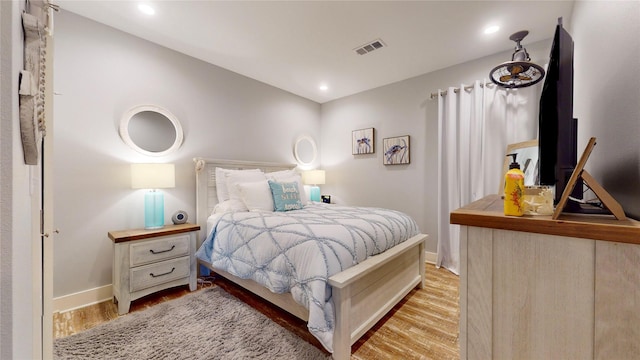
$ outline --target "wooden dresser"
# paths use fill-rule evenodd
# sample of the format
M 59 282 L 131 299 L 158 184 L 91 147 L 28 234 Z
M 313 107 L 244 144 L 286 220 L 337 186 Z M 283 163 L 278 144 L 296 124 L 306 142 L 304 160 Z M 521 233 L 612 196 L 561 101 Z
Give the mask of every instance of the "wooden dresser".
M 452 212 L 450 218 L 451 223 L 461 225 L 460 253 L 460 352 L 462 359 L 627 359 L 640 357 L 640 222 L 633 220 L 617 221 L 614 217 L 562 214 L 558 220 L 552 220 L 550 216 L 507 217 L 503 215 L 503 202 L 498 195 L 491 195 Z

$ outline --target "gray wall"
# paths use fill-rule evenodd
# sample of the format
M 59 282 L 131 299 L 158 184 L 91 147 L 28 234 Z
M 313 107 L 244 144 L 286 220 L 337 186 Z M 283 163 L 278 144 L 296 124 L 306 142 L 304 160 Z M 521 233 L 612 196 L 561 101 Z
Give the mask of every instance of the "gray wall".
M 640 39 L 640 1 L 616 2 L 591 2 L 577 1 L 574 7 L 572 24 L 570 31 L 575 43 L 574 116 L 578 118 L 579 151 L 583 151 L 590 137 L 597 137 L 597 143 L 585 167 L 622 206 L 627 214 L 636 219 L 640 219 Z
M 55 69 L 55 123 L 54 156 L 55 220 L 60 232 L 56 239 L 54 261 L 54 297 L 65 295 L 111 284 L 112 244 L 107 235 L 107 231 L 144 227 L 143 190 L 131 190 L 129 164 L 136 162 L 170 162 L 176 164 L 176 188 L 164 190 L 166 223 L 170 223 L 171 214 L 179 209 L 186 210 L 191 219 L 195 219 L 195 178 L 192 157 L 199 156 L 222 159 L 251 160 L 294 163 L 293 143 L 300 134 L 308 133 L 320 143 L 320 106 L 316 103 L 140 39 L 68 12 L 61 11 L 56 18 Z M 140 104 L 156 104 L 168 109 L 181 121 L 185 135 L 184 145 L 175 153 L 162 158 L 150 158 L 136 152 L 125 145 L 118 135 L 118 124 L 122 115 L 130 108 Z
M 511 58 L 511 51 L 461 64 L 327 103 L 322 105 L 322 162 L 327 174 L 327 184 L 323 188 L 323 193 L 329 193 L 351 204 L 385 207 L 407 212 L 416 219 L 422 232 L 428 234 L 427 250 L 435 253 L 437 248 L 437 160 L 438 143 L 437 100 L 430 100 L 430 94 L 440 89 L 446 90 L 448 86 L 470 85 L 476 80 L 488 79 L 489 69 Z M 387 166 L 382 164 L 382 142 L 384 138 L 410 134 L 411 164 Z M 351 130 L 375 127 L 375 155 L 351 155 Z M 551 40 L 525 45 L 533 61 L 542 64 L 547 63 Z

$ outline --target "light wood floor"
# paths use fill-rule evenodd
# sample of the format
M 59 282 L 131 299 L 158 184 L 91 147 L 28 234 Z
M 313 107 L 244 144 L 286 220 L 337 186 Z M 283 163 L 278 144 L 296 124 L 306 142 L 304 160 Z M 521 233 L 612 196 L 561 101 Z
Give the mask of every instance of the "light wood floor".
M 424 289 L 415 289 L 410 293 L 370 330 L 352 346 L 351 360 L 388 359 L 459 359 L 458 333 L 459 315 L 459 304 L 458 277 L 445 269 L 437 269 L 431 264 L 426 265 L 426 285 Z M 63 313 L 54 313 L 54 337 L 58 338 L 77 333 L 117 317 L 117 306 L 110 301 Z M 309 333 L 304 322 L 285 312 L 270 305 L 260 298 L 223 279 L 216 278 L 211 282 L 200 283 L 198 288 L 213 286 L 219 286 L 257 309 L 279 324 L 316 346 L 322 348 L 318 341 Z M 165 290 L 132 302 L 131 307 L 132 312 L 143 310 L 159 303 L 180 297 L 190 292 L 185 286 Z

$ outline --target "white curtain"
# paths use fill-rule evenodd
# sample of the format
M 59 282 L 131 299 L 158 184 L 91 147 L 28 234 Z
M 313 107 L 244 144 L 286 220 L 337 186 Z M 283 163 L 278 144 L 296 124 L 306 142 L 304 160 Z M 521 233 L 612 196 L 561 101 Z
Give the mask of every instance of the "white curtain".
M 502 177 L 502 170 L 507 144 L 535 139 L 537 135 L 538 109 L 540 85 L 519 89 L 508 90 L 494 86 L 481 86 L 481 81 L 476 81 L 469 91 L 461 84 L 458 91 L 452 87 L 447 90 L 445 96 L 440 89 L 438 95 L 439 152 L 438 157 L 438 229 L 437 266 L 446 268 L 459 275 L 460 256 L 459 251 L 459 225 L 449 225 L 450 212 L 487 195 L 497 193 Z

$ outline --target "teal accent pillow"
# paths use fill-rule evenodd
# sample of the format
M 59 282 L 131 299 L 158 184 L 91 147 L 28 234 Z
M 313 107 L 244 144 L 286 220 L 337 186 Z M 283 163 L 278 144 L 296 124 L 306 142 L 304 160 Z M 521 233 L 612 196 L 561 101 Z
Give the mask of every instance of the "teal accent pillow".
M 268 181 L 274 202 L 274 210 L 279 212 L 302 209 L 303 205 L 300 198 L 300 194 L 297 183 L 293 182 L 277 182 L 270 180 Z

